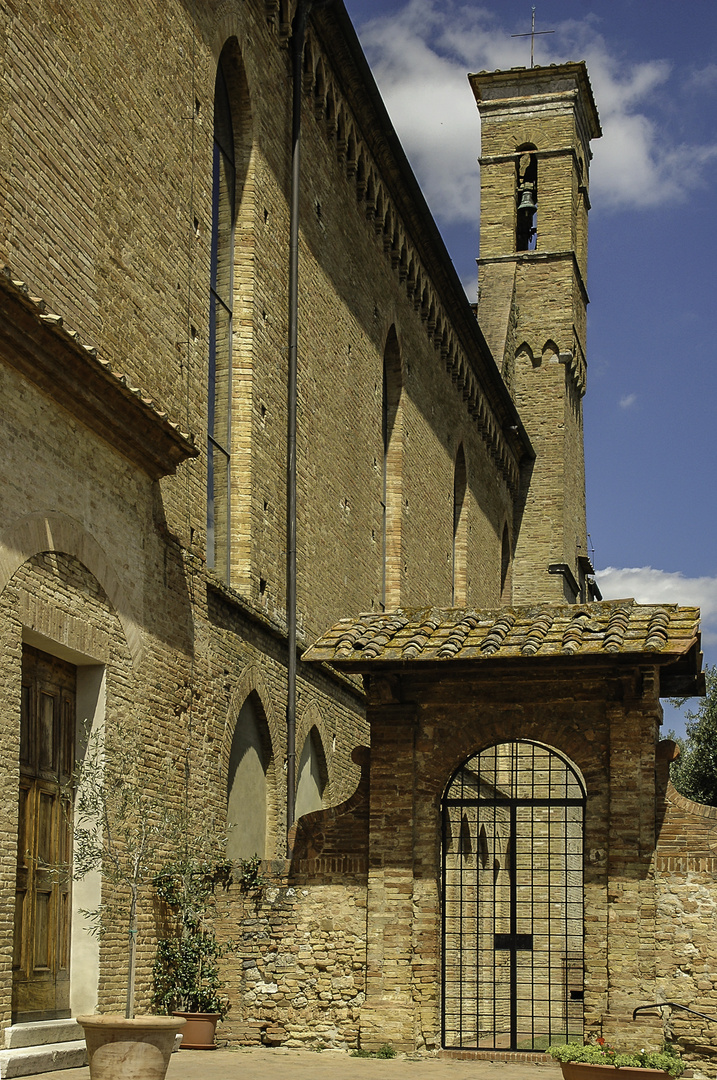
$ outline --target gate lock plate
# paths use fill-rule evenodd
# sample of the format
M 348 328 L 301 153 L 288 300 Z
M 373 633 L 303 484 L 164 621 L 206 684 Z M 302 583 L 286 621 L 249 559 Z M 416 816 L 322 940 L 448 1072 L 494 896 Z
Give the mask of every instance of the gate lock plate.
M 533 946 L 533 934 L 520 934 L 500 933 L 494 935 L 494 946 L 495 950 L 532 950 Z

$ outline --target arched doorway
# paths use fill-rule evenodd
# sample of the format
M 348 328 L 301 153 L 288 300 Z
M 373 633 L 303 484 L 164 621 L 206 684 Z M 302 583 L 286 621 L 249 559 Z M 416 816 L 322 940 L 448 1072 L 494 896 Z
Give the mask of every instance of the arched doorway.
M 467 760 L 454 774 L 443 799 L 442 1035 L 444 1047 L 533 1051 L 583 1035 L 583 837 L 585 787 L 576 767 L 557 751 L 540 743 L 521 740 L 493 745 Z

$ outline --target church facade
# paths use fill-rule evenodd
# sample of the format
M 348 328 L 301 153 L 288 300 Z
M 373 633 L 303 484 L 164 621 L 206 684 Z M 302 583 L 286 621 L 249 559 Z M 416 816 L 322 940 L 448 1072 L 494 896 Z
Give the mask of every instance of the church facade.
M 482 123 L 482 203 L 478 319 L 464 292 L 391 125 L 342 3 L 297 8 L 291 0 L 260 0 L 132 5 L 84 0 L 70 7 L 45 0 L 3 8 L 2 185 L 0 308 L 3 470 L 0 486 L 0 725 L 5 752 L 0 791 L 0 1020 L 7 1029 L 123 1007 L 126 933 L 113 925 L 100 941 L 88 935 L 82 913 L 102 900 L 102 880 L 69 881 L 49 872 L 71 849 L 66 786 L 91 731 L 140 731 L 140 773 L 155 796 L 181 808 L 196 830 L 227 831 L 231 859 L 263 858 L 269 880 L 253 913 L 238 893 L 228 898 L 227 932 L 245 945 L 226 965 L 233 1005 L 224 1034 L 240 1042 L 441 1045 L 441 923 L 426 919 L 431 952 L 418 1012 L 401 1004 L 392 1022 L 383 945 L 366 937 L 366 911 L 387 910 L 369 870 L 371 762 L 384 735 L 386 765 L 401 756 L 401 744 L 371 728 L 372 671 L 303 652 L 329 627 L 348 615 L 433 610 L 496 611 L 555 604 L 588 613 L 597 596 L 587 549 L 582 441 L 590 143 L 601 131 L 584 63 L 470 76 Z M 150 902 L 142 911 L 138 951 L 138 1009 L 148 1008 L 156 927 Z M 681 652 L 656 624 L 649 633 L 691 687 L 698 686 L 695 616 Z M 578 962 L 565 962 L 560 978 L 582 1019 Z M 654 758 L 660 690 L 652 679 L 650 739 Z M 476 731 L 462 749 L 471 760 L 483 744 Z M 444 761 L 441 794 L 458 763 Z M 600 1014 L 601 988 L 590 1001 L 592 1023 Z M 531 737 L 510 726 L 509 743 Z

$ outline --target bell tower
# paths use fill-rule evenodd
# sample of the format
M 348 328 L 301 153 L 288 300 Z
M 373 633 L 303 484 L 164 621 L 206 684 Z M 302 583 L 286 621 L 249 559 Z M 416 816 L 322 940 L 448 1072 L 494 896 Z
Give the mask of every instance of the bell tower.
M 517 406 L 536 453 L 530 477 L 526 476 L 515 524 L 512 601 L 517 604 L 539 601 L 578 602 L 590 599 L 592 569 L 587 551 L 582 406 L 586 383 L 587 233 L 590 142 L 602 134 L 585 62 L 477 73 L 469 76 L 481 118 L 481 199 L 478 319 L 489 346 Z

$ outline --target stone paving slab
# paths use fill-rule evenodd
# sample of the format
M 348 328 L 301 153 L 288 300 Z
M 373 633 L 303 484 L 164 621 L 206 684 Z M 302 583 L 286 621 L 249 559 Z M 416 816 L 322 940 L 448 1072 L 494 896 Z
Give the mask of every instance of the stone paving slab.
M 493 1062 L 482 1060 L 461 1061 L 429 1055 L 411 1058 L 401 1055 L 389 1060 L 352 1057 L 349 1053 L 339 1050 L 312 1051 L 262 1048 L 220 1049 L 213 1051 L 180 1051 L 172 1055 L 166 1080 L 287 1080 L 558 1080 L 560 1074 L 558 1065 Z M 81 1067 L 26 1078 L 26 1080 L 89 1080 L 89 1068 Z

